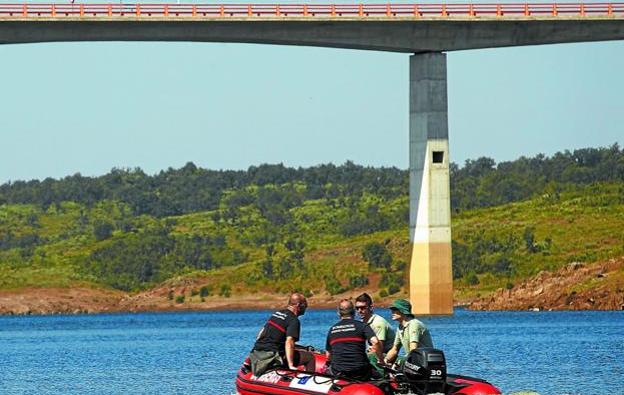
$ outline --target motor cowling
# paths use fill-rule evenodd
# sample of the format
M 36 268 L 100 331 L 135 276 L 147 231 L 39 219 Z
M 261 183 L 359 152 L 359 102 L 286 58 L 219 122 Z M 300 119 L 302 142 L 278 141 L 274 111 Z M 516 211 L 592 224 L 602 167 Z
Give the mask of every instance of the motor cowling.
M 432 348 L 417 348 L 409 353 L 403 365 L 403 373 L 413 392 L 420 394 L 431 394 L 440 393 L 444 394 L 446 389 L 446 381 L 447 377 L 446 364 L 444 353 L 440 350 Z

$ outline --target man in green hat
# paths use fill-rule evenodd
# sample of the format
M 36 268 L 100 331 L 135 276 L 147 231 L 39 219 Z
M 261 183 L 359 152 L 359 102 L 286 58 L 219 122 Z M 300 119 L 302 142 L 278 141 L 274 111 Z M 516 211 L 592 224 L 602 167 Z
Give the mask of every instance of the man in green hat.
M 397 321 L 399 325 L 396 334 L 392 348 L 388 352 L 385 358 L 385 363 L 393 363 L 396 359 L 401 348 L 404 348 L 406 354 L 419 347 L 429 347 L 433 348 L 433 343 L 429 332 L 427 328 L 421 321 L 417 320 L 411 312 L 411 305 L 409 301 L 402 299 L 397 299 L 391 304 L 390 308 L 392 316 L 392 320 Z M 401 359 L 399 362 L 402 363 Z

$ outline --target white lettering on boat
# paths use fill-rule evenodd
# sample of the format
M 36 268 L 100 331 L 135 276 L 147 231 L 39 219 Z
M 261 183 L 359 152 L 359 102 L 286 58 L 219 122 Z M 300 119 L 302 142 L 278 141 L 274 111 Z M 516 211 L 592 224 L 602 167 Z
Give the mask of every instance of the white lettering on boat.
M 272 371 L 262 375 L 259 377 L 252 376 L 251 379 L 259 382 L 272 383 L 276 383 L 280 381 L 281 377 L 276 371 Z

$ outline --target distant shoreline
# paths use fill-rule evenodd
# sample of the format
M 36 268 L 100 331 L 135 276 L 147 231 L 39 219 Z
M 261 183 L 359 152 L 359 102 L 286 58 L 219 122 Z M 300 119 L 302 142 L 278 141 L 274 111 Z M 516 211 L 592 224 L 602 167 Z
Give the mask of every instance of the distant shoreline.
M 122 291 L 102 288 L 90 288 L 86 286 L 63 288 L 27 288 L 12 290 L 0 290 L 0 315 L 33 315 L 156 312 L 200 311 L 253 311 L 277 309 L 285 307 L 287 295 L 263 292 L 234 294 L 230 297 L 214 296 L 202 297 L 189 291 L 194 288 L 187 281 L 174 284 L 170 282 L 134 295 Z M 509 289 L 500 289 L 484 297 L 472 299 L 455 299 L 455 308 L 489 311 L 553 311 L 624 310 L 624 287 L 621 283 L 621 276 L 624 271 L 624 257 L 588 264 L 574 262 L 554 272 L 543 271 Z M 350 290 L 336 295 L 325 293 L 309 296 L 310 309 L 334 309 L 341 299 L 354 297 L 364 292 L 374 296 L 376 308 L 383 309 L 395 299 L 408 297 L 404 291 L 382 298 L 376 297 L 379 289 L 370 286 Z M 597 286 L 572 292 L 566 290 L 589 281 L 597 282 Z
M 181 312 L 270 311 L 284 306 L 286 297 L 282 295 L 262 294 L 236 296 L 231 298 L 213 297 L 206 298 L 204 302 L 176 303 L 166 298 L 158 298 L 153 295 L 139 294 L 130 296 L 119 291 L 85 288 L 70 288 L 66 289 L 52 288 L 34 288 L 11 291 L 0 291 L 0 316 L 41 316 L 54 315 L 160 313 Z M 550 308 L 546 307 L 514 308 L 490 308 L 481 301 L 457 302 L 454 307 L 458 309 L 519 312 L 534 311 L 616 311 L 624 309 L 617 306 L 610 309 L 600 306 L 591 309 L 592 304 L 585 304 L 578 308 Z M 347 295 L 309 297 L 310 310 L 332 310 L 342 297 L 352 297 L 356 294 L 352 292 Z M 376 309 L 385 309 L 395 297 L 405 297 L 405 295 L 397 295 L 376 301 Z M 491 305 L 496 306 L 494 301 Z

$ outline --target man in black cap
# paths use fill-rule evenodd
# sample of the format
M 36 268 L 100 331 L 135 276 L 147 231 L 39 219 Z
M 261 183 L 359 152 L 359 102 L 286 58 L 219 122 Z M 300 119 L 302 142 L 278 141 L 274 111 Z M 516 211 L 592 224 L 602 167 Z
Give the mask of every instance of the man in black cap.
M 259 333 L 254 346 L 249 356 L 253 374 L 258 377 L 269 369 L 282 366 L 294 370 L 300 365 L 305 365 L 306 371 L 314 372 L 315 368 L 314 356 L 309 352 L 295 349 L 295 342 L 299 340 L 300 334 L 300 323 L 298 316 L 304 315 L 307 308 L 307 302 L 305 296 L 295 292 L 290 295 L 286 309 L 274 312 Z
M 370 379 L 372 372 L 372 367 L 366 353 L 366 342 L 368 341 L 371 345 L 371 350 L 375 353 L 379 363 L 383 363 L 383 356 L 379 341 L 374 332 L 368 325 L 354 319 L 355 311 L 353 303 L 347 299 L 343 299 L 338 306 L 338 313 L 340 320 L 329 329 L 326 342 L 327 357 L 330 362 L 328 373 L 334 375 L 346 378 L 361 380 L 366 380 Z

